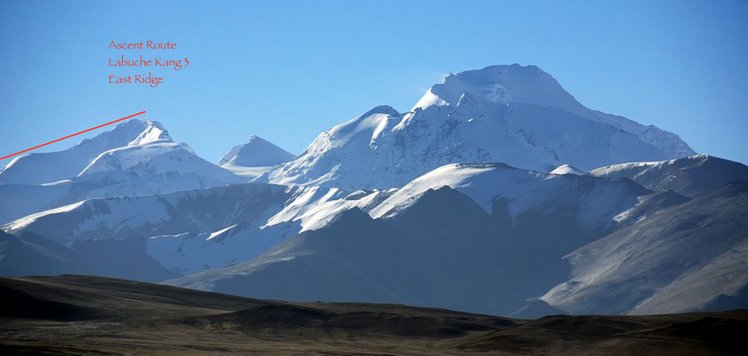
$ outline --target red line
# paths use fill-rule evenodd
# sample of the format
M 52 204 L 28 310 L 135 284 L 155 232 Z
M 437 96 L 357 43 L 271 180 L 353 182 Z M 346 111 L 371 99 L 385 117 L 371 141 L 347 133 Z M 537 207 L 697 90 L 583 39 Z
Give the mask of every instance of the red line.
M 0 161 L 32 150 L 64 140 L 96 129 L 122 121 L 144 114 L 147 111 L 142 111 L 116 120 L 115 120 L 93 127 L 59 138 L 27 149 L 1 157 L 0 156 Z

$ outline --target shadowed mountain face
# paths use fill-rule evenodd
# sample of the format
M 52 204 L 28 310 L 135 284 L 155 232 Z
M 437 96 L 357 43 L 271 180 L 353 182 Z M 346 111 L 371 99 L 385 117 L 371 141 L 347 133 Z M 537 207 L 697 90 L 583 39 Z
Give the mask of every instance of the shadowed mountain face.
M 536 209 L 517 215 L 513 222 L 506 206 L 498 201 L 490 214 L 463 193 L 447 187 L 424 191 L 412 204 L 387 219 L 374 219 L 357 209 L 347 211 L 325 228 L 307 232 L 254 260 L 221 269 L 213 269 L 168 282 L 177 285 L 241 295 L 284 300 L 310 300 L 402 303 L 504 315 L 524 307 L 527 298 L 539 296 L 566 277 L 568 270 L 561 257 L 601 234 L 601 229 L 584 227 L 571 212 Z M 538 219 L 543 219 L 544 225 L 533 224 Z
M 179 274 L 166 269 L 146 254 L 145 249 L 146 241 L 141 238 L 79 241 L 68 245 L 63 245 L 40 236 L 33 234 L 26 234 L 21 237 L 0 232 L 0 275 L 7 276 L 32 275 L 52 275 L 62 273 L 76 273 L 128 278 L 154 282 L 179 276 Z
M 446 187 L 435 189 L 416 180 L 393 195 L 368 214 L 354 209 L 341 214 L 325 228 L 307 232 L 253 260 L 224 268 L 205 271 L 167 282 L 176 285 L 242 295 L 285 300 L 313 300 L 403 303 L 501 315 L 544 315 L 553 309 L 575 313 L 653 314 L 664 311 L 672 313 L 700 310 L 717 298 L 731 298 L 748 283 L 745 257 L 748 238 L 747 185 L 738 181 L 713 192 L 691 199 L 670 191 L 640 195 L 636 205 L 604 217 L 617 224 L 600 226 L 584 222 L 584 207 L 595 201 L 585 191 L 595 184 L 564 185 L 563 194 L 552 199 L 553 193 L 542 194 L 550 202 L 513 215 L 511 209 L 519 204 L 518 200 L 505 201 L 506 195 L 494 200 L 490 212 L 480 207 L 480 199 L 468 197 L 485 196 L 486 187 L 502 187 L 504 174 L 524 173 L 504 167 L 471 176 L 470 182 L 457 190 Z M 533 308 L 527 303 L 542 296 L 549 308 Z M 600 178 L 563 175 L 552 179 L 587 180 Z M 604 211 L 606 205 L 591 204 L 597 212 Z M 632 198 L 643 192 L 624 189 Z M 438 181 L 443 184 L 448 179 L 441 173 Z M 491 183 L 481 187 L 481 176 Z M 540 181 L 548 185 L 553 180 L 546 177 Z M 604 203 L 611 204 L 610 195 L 605 195 Z M 622 197 L 620 190 L 611 196 Z
M 748 327 L 748 311 L 718 313 L 628 317 L 551 316 L 536 320 L 520 320 L 400 305 L 340 303 L 294 303 L 267 301 L 117 279 L 66 275 L 67 276 L 0 279 L 0 351 L 4 354 L 31 353 L 35 354 L 124 353 L 212 354 L 219 353 L 327 354 L 332 355 L 366 352 L 406 355 L 456 354 L 612 354 L 731 354 L 739 351 L 742 330 Z
M 550 290 L 543 298 L 547 303 L 573 313 L 615 313 L 638 314 L 669 313 L 704 309 L 719 302 L 714 299 L 734 296 L 734 303 L 740 303 L 739 291 L 748 285 L 748 272 L 745 255 L 748 250 L 748 183 L 733 182 L 720 189 L 675 206 L 660 210 L 648 217 L 578 249 L 565 257 L 572 270 L 568 280 Z M 742 297 L 743 306 L 747 305 Z

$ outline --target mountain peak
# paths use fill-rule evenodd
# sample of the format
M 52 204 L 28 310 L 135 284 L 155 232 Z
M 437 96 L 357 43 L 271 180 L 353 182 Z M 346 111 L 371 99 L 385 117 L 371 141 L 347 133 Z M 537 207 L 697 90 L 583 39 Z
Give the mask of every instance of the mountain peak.
M 423 109 L 432 105 L 457 105 L 463 96 L 467 95 L 486 100 L 498 104 L 521 103 L 527 103 L 545 107 L 555 107 L 576 113 L 584 109 L 553 77 L 535 65 L 524 66 L 517 64 L 510 65 L 494 65 L 476 70 L 469 70 L 447 76 L 443 83 L 434 85 L 414 107 Z
M 156 121 L 141 119 L 132 119 L 119 124 L 112 129 L 104 132 L 92 138 L 82 140 L 76 147 L 92 146 L 103 143 L 107 146 L 112 146 L 111 148 L 144 144 L 158 141 L 163 142 L 173 142 L 167 131 L 160 122 Z
M 99 134 L 94 137 L 82 140 L 79 144 L 61 151 L 41 153 L 33 153 L 18 157 L 9 163 L 0 173 L 0 184 L 41 184 L 75 177 L 102 153 L 116 148 L 137 146 L 152 143 L 169 143 L 174 141 L 159 122 L 155 121 L 139 119 L 132 119 L 119 124 L 112 129 Z
M 258 136 L 253 134 L 245 144 L 235 146 L 219 160 L 218 165 L 223 166 L 258 167 L 263 167 L 274 166 L 288 161 L 294 158 L 294 155 L 267 141 Z
M 144 120 L 133 120 L 138 126 L 142 127 L 140 134 L 134 139 L 127 144 L 131 146 L 144 144 L 158 142 L 173 142 L 173 140 L 168 133 L 168 132 L 158 121 Z
M 578 175 L 585 175 L 588 173 L 572 165 L 568 164 L 564 164 L 560 166 L 549 172 L 550 174 L 563 175 L 569 174 Z
M 513 64 L 492 66 L 448 75 L 441 84 L 434 85 L 409 112 L 399 114 L 389 106 L 379 106 L 353 119 L 335 126 L 319 135 L 298 158 L 268 173 L 268 182 L 281 184 L 332 185 L 349 189 L 391 188 L 401 186 L 421 174 L 448 163 L 461 162 L 501 162 L 521 168 L 547 172 L 564 163 L 586 170 L 614 163 L 649 160 L 656 161 L 684 156 L 694 152 L 677 135 L 621 117 L 591 110 L 582 105 L 551 76 L 537 66 Z

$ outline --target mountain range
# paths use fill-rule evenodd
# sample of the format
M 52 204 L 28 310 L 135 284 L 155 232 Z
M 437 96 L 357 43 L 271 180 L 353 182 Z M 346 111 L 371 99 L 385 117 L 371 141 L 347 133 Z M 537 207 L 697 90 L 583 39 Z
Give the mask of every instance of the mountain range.
M 396 303 L 529 318 L 549 314 L 647 314 L 748 308 L 748 166 L 694 151 L 673 133 L 584 107 L 538 66 L 489 66 L 452 75 L 433 87 L 406 113 L 383 105 L 321 133 L 300 155 L 292 154 L 256 136 L 230 150 L 216 165 L 202 159 L 185 143 L 175 142 L 159 122 L 133 119 L 64 151 L 26 155 L 12 160 L 0 173 L 0 275 L 77 273 L 114 276 L 273 300 Z
M 380 106 L 320 134 L 305 151 L 293 160 L 267 173 L 265 180 L 271 183 L 332 186 L 348 189 L 382 189 L 402 186 L 422 174 L 449 163 L 482 163 L 501 162 L 516 167 L 547 172 L 564 163 L 587 170 L 616 163 L 636 161 L 653 161 L 685 157 L 696 153 L 676 135 L 653 126 L 644 126 L 625 118 L 587 109 L 563 89 L 555 79 L 535 66 L 490 66 L 448 76 L 442 84 L 434 85 L 407 113 L 400 113 L 388 106 Z

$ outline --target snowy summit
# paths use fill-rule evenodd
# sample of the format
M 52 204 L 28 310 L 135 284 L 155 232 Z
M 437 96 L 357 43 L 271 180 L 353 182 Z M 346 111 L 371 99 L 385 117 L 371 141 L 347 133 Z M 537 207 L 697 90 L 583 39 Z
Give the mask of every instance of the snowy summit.
M 399 187 L 418 176 L 442 165 L 457 162 L 502 162 L 515 167 L 548 172 L 564 162 L 585 170 L 615 163 L 679 158 L 694 154 L 693 150 L 675 134 L 650 126 L 644 126 L 628 119 L 591 110 L 579 103 L 551 76 L 535 66 L 522 66 L 516 64 L 492 66 L 448 76 L 443 83 L 435 85 L 417 102 L 411 111 L 400 113 L 388 106 L 379 106 L 358 117 L 334 127 L 318 136 L 302 155 L 267 174 L 266 180 L 273 183 L 335 186 L 347 189 Z
M 271 143 L 253 134 L 247 143 L 235 146 L 218 161 L 218 166 L 263 167 L 274 166 L 288 161 L 294 158 L 294 155 Z

